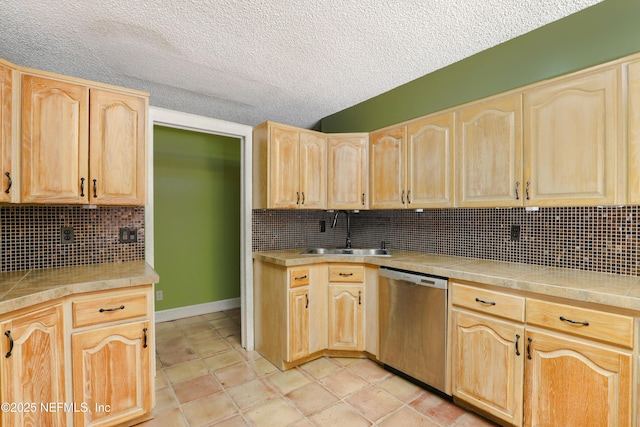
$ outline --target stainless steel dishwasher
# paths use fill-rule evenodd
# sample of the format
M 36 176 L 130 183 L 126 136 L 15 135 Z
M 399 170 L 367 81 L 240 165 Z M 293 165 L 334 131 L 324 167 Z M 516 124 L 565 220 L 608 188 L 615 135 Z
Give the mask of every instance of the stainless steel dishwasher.
M 446 362 L 447 302 L 447 279 L 407 271 L 380 267 L 379 275 L 379 358 L 382 363 L 423 383 L 445 394 Z

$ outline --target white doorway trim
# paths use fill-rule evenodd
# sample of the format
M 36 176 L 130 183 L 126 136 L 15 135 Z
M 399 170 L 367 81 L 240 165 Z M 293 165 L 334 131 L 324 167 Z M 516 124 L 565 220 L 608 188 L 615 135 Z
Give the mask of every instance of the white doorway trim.
M 241 142 L 241 187 L 240 252 L 240 272 L 242 336 L 242 346 L 248 350 L 254 350 L 253 288 L 252 249 L 252 202 L 251 198 L 252 190 L 252 127 L 236 123 L 155 107 L 149 107 L 147 158 L 147 180 L 148 184 L 147 203 L 145 207 L 145 259 L 153 268 L 154 264 L 154 207 L 153 202 L 154 198 L 153 187 L 154 180 L 153 169 L 153 129 L 154 125 L 183 129 L 197 132 L 221 135 L 239 138 Z

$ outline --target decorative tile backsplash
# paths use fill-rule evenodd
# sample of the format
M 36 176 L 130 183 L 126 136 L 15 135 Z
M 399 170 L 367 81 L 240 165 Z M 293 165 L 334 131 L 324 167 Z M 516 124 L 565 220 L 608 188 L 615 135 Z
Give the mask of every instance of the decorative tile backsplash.
M 351 214 L 351 238 L 353 246 L 368 247 L 380 247 L 381 241 L 386 242 L 387 248 L 420 252 L 452 255 L 630 275 L 640 276 L 640 224 L 640 206 L 622 207 L 588 207 L 542 208 L 538 211 L 527 211 L 523 208 L 505 209 L 443 209 L 420 212 L 395 210 L 379 211 L 363 211 Z M 343 214 L 339 215 L 335 229 L 330 228 L 335 213 L 316 211 L 253 210 L 253 251 L 330 246 L 345 246 L 346 220 Z M 520 225 L 520 241 L 510 239 L 511 225 Z M 326 231 L 320 233 L 320 221 L 325 221 Z
M 0 271 L 15 271 L 22 270 L 140 260 L 144 260 L 144 207 L 99 207 L 95 209 L 84 209 L 80 206 L 2 206 L 0 210 Z M 119 244 L 119 231 L 121 227 L 138 228 L 138 242 Z M 61 244 L 61 229 L 63 227 L 74 227 L 74 243 Z

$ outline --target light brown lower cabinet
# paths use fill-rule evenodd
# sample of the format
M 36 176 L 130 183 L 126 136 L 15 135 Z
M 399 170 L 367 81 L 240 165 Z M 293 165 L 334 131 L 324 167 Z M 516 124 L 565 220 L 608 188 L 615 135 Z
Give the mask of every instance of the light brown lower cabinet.
M 630 351 L 617 350 L 595 342 L 589 343 L 559 333 L 538 331 L 527 331 L 527 360 L 525 364 L 525 426 L 631 426 L 633 412 L 631 407 L 632 387 L 632 356 Z
M 504 425 L 545 427 L 568 426 L 631 426 L 633 422 L 634 368 L 633 364 L 634 332 L 634 317 L 593 308 L 577 307 L 567 303 L 552 302 L 454 283 L 451 287 L 452 295 L 452 393 L 455 399 L 474 408 Z
M 149 374 L 150 358 L 150 333 L 148 320 L 86 330 L 72 335 L 73 396 L 75 402 L 84 402 L 90 410 L 74 412 L 75 426 L 109 426 L 140 417 L 151 412 L 151 378 Z
M 61 302 L 47 307 L 37 309 L 6 318 L 1 322 L 2 338 L 0 361 L 0 400 L 9 407 L 3 407 L 0 413 L 0 425 L 8 427 L 35 426 L 47 426 L 58 427 L 67 425 L 67 414 L 55 405 L 66 401 L 65 389 L 63 323 L 63 307 Z
M 326 354 L 363 357 L 368 353 L 374 355 L 377 348 L 376 336 L 367 336 L 365 329 L 377 329 L 377 324 L 371 323 L 365 326 L 365 318 L 377 319 L 377 298 L 365 299 L 365 287 L 374 289 L 376 285 L 377 269 L 354 263 L 327 263 L 285 267 L 254 260 L 254 297 L 255 347 L 258 352 L 282 371 Z
M 329 284 L 329 342 L 328 349 L 335 350 L 362 351 L 364 346 L 363 315 L 363 297 L 364 290 L 362 285 Z
M 103 427 L 138 423 L 150 417 L 154 400 L 153 370 L 154 345 L 152 317 L 152 285 L 146 285 L 128 289 L 92 292 L 60 299 L 0 316 L 1 339 L 0 344 L 0 400 L 14 406 L 0 412 L 0 426 L 14 427 L 31 426 L 60 427 L 65 426 L 98 426 Z
M 498 419 L 515 426 L 522 426 L 523 405 L 524 339 L 524 325 L 454 309 L 453 314 L 454 341 L 452 358 L 453 364 L 453 395 Z

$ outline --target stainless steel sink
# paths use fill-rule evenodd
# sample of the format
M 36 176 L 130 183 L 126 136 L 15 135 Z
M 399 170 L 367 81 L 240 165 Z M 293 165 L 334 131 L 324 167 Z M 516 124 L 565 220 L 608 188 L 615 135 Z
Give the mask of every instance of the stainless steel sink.
M 300 254 L 310 254 L 333 255 L 341 255 L 364 256 L 384 256 L 389 257 L 392 255 L 388 249 L 372 248 L 310 248 Z

